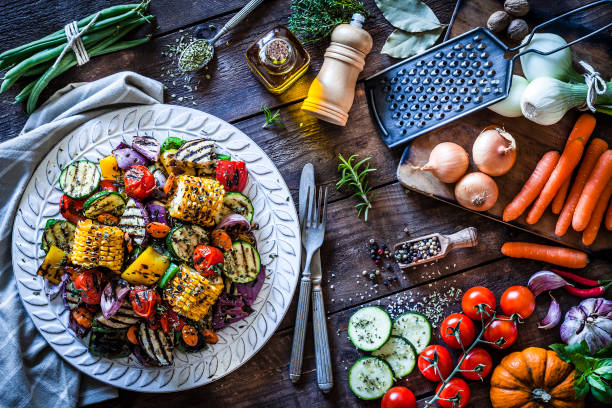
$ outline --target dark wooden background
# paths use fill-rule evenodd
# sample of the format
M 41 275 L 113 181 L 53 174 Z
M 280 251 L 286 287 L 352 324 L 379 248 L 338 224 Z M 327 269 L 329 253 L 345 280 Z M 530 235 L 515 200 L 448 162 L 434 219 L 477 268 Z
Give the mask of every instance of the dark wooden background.
M 286 24 L 290 11 L 290 1 L 266 0 L 242 25 L 219 40 L 213 64 L 188 83 L 183 78 L 169 76 L 168 69 L 174 67 L 166 50 L 199 27 L 221 26 L 244 5 L 245 0 L 154 0 L 150 7 L 157 20 L 152 42 L 138 48 L 94 59 L 85 66 L 72 69 L 52 82 L 43 99 L 70 82 L 90 81 L 121 70 L 131 70 L 162 81 L 167 87 L 166 102 L 202 109 L 234 124 L 259 144 L 279 167 L 296 201 L 301 167 L 309 161 L 315 165 L 318 183 L 332 186 L 327 237 L 322 252 L 325 281 L 324 287 L 336 386 L 329 395 L 322 395 L 317 388 L 311 331 L 307 338 L 303 379 L 294 386 L 287 376 L 295 310 L 295 300 L 277 331 L 265 347 L 241 368 L 213 384 L 185 392 L 168 394 L 144 394 L 120 390 L 120 399 L 102 403 L 97 407 L 310 407 L 336 407 L 379 406 L 379 401 L 366 403 L 355 398 L 347 387 L 348 368 L 362 354 L 353 348 L 346 336 L 347 318 L 362 305 L 371 304 L 393 307 L 403 302 L 406 309 L 422 309 L 422 303 L 437 297 L 444 298 L 439 311 L 442 316 L 460 310 L 460 294 L 474 285 L 487 285 L 498 297 L 509 285 L 526 284 L 530 275 L 544 267 L 542 263 L 504 258 L 500 252 L 501 245 L 508 240 L 546 241 L 502 224 L 405 190 L 394 179 L 402 148 L 387 150 L 377 135 L 368 113 L 362 83 L 358 83 L 355 101 L 346 127 L 342 128 L 320 122 L 300 111 L 300 105 L 321 64 L 325 44 L 307 46 L 312 58 L 312 67 L 298 83 L 281 96 L 270 95 L 248 71 L 243 53 L 254 39 L 276 24 Z M 374 269 L 365 244 L 371 238 L 391 244 L 407 238 L 433 232 L 450 233 L 468 226 L 478 228 L 480 244 L 475 248 L 456 251 L 444 260 L 403 273 L 396 268 L 384 269 L 375 282 L 366 282 L 359 272 Z M 5 0 L 0 5 L 2 50 L 39 38 L 62 27 L 67 22 L 90 14 L 104 7 L 125 1 Z M 368 223 L 356 218 L 353 200 L 346 191 L 335 191 L 337 153 L 372 156 L 372 166 L 378 169 L 371 179 L 376 195 Z M 367 59 L 361 80 L 396 61 L 379 52 L 392 28 L 384 19 L 372 0 L 365 0 L 371 16 L 364 26 L 374 37 L 374 47 Z M 548 298 L 540 296 L 535 314 L 520 327 L 518 342 L 505 353 L 493 353 L 496 363 L 508 352 L 535 345 L 544 347 L 559 340 L 558 329 L 543 331 L 537 329 L 538 320 L 546 314 Z M 455 35 L 484 24 L 489 14 L 502 7 L 498 0 L 465 0 L 452 31 Z M 534 1 L 527 19 L 531 25 L 586 3 L 578 0 Z M 0 141 L 15 137 L 26 121 L 22 105 L 1 104 L 0 109 Z M 587 13 L 553 29 L 569 39 L 611 18 L 600 11 Z M 573 49 L 576 56 L 588 60 L 609 60 L 611 43 L 609 33 Z M 398 383 L 410 387 L 420 400 L 421 407 L 436 385 L 426 380 L 416 371 Z M 585 276 L 600 278 L 611 275 L 610 254 L 599 253 L 583 272 Z M 560 149 L 577 114 L 572 112 L 547 132 L 557 136 L 545 142 Z M 287 130 L 263 130 L 262 104 L 280 111 Z M 425 0 L 442 22 L 448 23 L 455 4 L 454 0 Z M 472 407 L 489 407 L 488 383 L 472 383 Z M 523 119 L 501 119 L 509 131 L 515 126 L 523 129 L 533 127 L 536 138 L 538 126 Z M 565 311 L 580 300 L 560 291 L 556 295 Z M 502 118 L 486 110 L 475 114 L 478 121 Z M 462 124 L 475 118 L 468 117 L 452 125 L 460 131 Z M 16 93 L 0 94 L 0 100 L 11 100 Z M 600 117 L 604 131 L 609 131 L 609 120 Z M 610 67 L 597 67 L 607 77 L 611 76 Z M 189 91 L 185 85 L 193 86 L 199 80 L 198 89 Z

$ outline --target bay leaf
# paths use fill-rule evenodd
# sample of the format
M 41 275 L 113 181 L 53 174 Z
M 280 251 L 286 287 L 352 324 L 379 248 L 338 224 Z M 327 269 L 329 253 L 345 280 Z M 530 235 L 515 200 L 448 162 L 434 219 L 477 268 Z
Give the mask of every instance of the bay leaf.
M 407 58 L 422 52 L 434 45 L 444 29 L 443 27 L 439 27 L 432 30 L 412 33 L 397 29 L 392 32 L 387 39 L 381 51 L 381 53 L 387 54 L 395 58 Z
M 433 30 L 442 26 L 438 19 L 431 9 L 424 3 L 420 0 L 374 0 L 384 16 L 390 24 L 399 29 L 409 32 L 421 32 Z

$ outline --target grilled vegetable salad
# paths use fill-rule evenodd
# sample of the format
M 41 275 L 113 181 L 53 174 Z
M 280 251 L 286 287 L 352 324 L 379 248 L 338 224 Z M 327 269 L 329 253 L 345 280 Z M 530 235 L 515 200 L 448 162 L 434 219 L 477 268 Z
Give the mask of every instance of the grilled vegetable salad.
M 60 201 L 60 212 L 64 219 L 47 219 L 40 246 L 47 254 L 37 273 L 52 284 L 60 285 L 66 307 L 70 310 L 70 328 L 81 338 L 89 337 L 89 350 L 93 354 L 110 358 L 124 357 L 132 354 L 144 365 L 163 366 L 172 364 L 174 347 L 186 352 L 199 350 L 218 341 L 216 331 L 249 315 L 266 276 L 252 231 L 253 207 L 248 197 L 241 193 L 247 184 L 248 174 L 245 163 L 214 152 L 214 142 L 203 139 L 187 141 L 171 136 L 162 144 L 150 136 L 135 137 L 131 146 L 122 143 L 108 156 L 96 163 L 85 160 L 75 161 L 64 168 L 59 179 L 59 185 L 64 194 Z

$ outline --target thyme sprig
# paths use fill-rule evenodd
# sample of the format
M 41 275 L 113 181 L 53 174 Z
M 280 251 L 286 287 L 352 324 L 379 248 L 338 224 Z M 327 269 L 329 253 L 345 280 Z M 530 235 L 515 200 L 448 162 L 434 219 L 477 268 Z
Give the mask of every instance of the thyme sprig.
M 292 32 L 300 37 L 304 43 L 315 43 L 327 39 L 335 27 L 340 24 L 350 22 L 351 18 L 354 13 L 358 13 L 367 16 L 368 14 L 364 7 L 362 2 L 358 0 L 293 0 L 291 6 L 293 13 L 289 19 L 289 27 Z
M 372 207 L 371 200 L 374 196 L 370 192 L 371 189 L 368 184 L 368 174 L 377 170 L 370 167 L 369 161 L 372 157 L 367 157 L 353 164 L 359 155 L 355 154 L 346 159 L 340 153 L 337 158 L 341 161 L 338 166 L 338 170 L 342 177 L 337 181 L 336 186 L 338 189 L 346 185 L 355 192 L 351 196 L 360 198 L 362 202 L 358 203 L 355 207 L 358 212 L 358 217 L 360 217 L 363 211 L 364 217 L 364 221 L 368 221 L 368 215 L 369 211 Z
M 261 108 L 265 116 L 265 122 L 263 126 L 262 127 L 264 128 L 271 125 L 279 126 L 280 127 L 285 128 L 285 125 L 281 122 L 279 118 L 278 118 L 280 114 L 280 109 L 278 110 L 274 113 L 272 113 L 270 109 L 263 105 L 261 105 Z

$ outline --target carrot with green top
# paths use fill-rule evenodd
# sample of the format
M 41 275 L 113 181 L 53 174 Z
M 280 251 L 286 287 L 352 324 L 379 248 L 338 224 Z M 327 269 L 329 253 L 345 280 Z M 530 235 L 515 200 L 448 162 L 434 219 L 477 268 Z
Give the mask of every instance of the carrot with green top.
M 577 205 L 584 187 L 599 158 L 608 148 L 608 143 L 599 138 L 594 138 L 587 148 L 566 201 L 560 214 L 555 229 L 555 235 L 560 236 L 565 235 L 572 221 L 575 209 Z
M 521 190 L 509 204 L 505 207 L 502 218 L 506 222 L 511 221 L 519 217 L 526 209 L 537 197 L 540 193 L 554 169 L 559 159 L 559 153 L 555 151 L 550 151 L 543 155 L 528 180 L 526 181 Z
M 523 258 L 541 261 L 569 268 L 577 269 L 586 267 L 589 261 L 587 254 L 581 251 L 568 248 L 522 242 L 508 242 L 503 245 L 501 250 L 504 255 L 516 258 Z
M 568 144 L 564 150 L 557 164 L 550 177 L 547 181 L 538 198 L 532 207 L 528 215 L 526 220 L 528 224 L 534 224 L 539 221 L 546 209 L 554 198 L 564 181 L 570 177 L 573 171 L 580 161 L 584 150 L 584 145 L 582 139 L 575 139 Z
M 608 150 L 599 157 L 596 165 L 588 179 L 582 192 L 574 213 L 572 221 L 572 227 L 577 231 L 583 231 L 587 226 L 600 196 L 612 178 L 612 150 Z
M 582 240 L 583 244 L 588 246 L 592 244 L 595 240 L 601 227 L 604 216 L 609 202 L 612 195 L 612 183 L 608 183 L 602 194 L 598 200 L 588 224 L 583 233 Z

